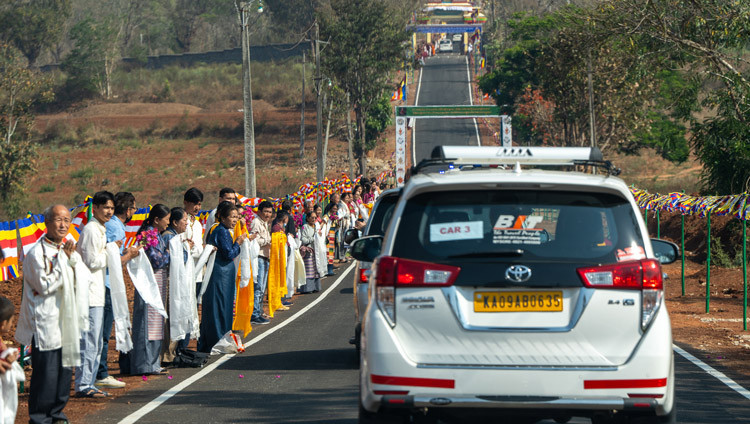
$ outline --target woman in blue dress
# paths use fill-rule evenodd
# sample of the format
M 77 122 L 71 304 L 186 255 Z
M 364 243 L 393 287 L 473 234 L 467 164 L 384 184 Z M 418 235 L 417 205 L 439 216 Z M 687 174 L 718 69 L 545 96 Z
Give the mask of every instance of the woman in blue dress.
M 200 338 L 198 344 L 198 350 L 202 352 L 210 352 L 212 348 L 226 333 L 232 329 L 234 303 L 236 288 L 235 284 L 237 272 L 234 261 L 240 252 L 240 246 L 247 236 L 243 234 L 233 241 L 232 232 L 239 218 L 239 214 L 235 205 L 229 202 L 223 202 L 218 205 L 216 216 L 218 224 L 216 224 L 210 229 L 206 242 L 217 248 L 214 266 L 202 302 L 202 319 L 200 325 Z

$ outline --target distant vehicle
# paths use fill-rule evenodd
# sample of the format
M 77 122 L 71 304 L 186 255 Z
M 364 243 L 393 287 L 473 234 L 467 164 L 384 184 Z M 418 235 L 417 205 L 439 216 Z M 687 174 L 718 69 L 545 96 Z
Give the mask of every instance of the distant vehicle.
M 444 39 L 439 42 L 439 52 L 452 52 L 453 50 L 453 44 L 451 40 L 447 39 Z
M 463 35 L 459 33 L 453 35 L 453 41 L 455 42 L 459 42 L 463 41 Z
M 359 423 L 436 422 L 534 422 L 547 418 L 563 424 L 574 416 L 590 418 L 593 423 L 677 423 L 671 325 L 664 299 L 664 282 L 660 263 L 674 262 L 680 249 L 670 242 L 648 238 L 648 232 L 630 190 L 596 148 L 441 146 L 434 150 L 431 158 L 417 165 L 400 194 L 384 235 L 367 235 L 351 245 L 352 256 L 360 262 L 372 262 L 369 279 L 370 301 L 362 319 L 361 338 Z M 596 175 L 581 172 L 538 169 L 578 163 L 605 168 Z

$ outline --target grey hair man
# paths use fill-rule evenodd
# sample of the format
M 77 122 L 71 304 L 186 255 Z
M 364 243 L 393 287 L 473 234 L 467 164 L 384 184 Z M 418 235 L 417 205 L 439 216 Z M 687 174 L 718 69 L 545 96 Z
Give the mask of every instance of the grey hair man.
M 73 320 L 78 319 L 74 302 L 64 301 L 75 297 L 75 287 L 70 284 L 75 275 L 75 267 L 81 263 L 81 257 L 75 250 L 75 244 L 71 239 L 66 240 L 71 224 L 71 214 L 64 205 L 55 205 L 44 210 L 46 233 L 26 254 L 23 265 L 23 295 L 15 338 L 19 343 L 31 346 L 32 371 L 28 405 L 30 423 L 68 422 L 63 410 L 69 398 L 73 362 L 79 358 L 75 344 L 81 335 L 76 324 L 66 320 L 65 316 L 70 317 L 72 308 Z M 63 344 L 64 340 L 75 342 Z

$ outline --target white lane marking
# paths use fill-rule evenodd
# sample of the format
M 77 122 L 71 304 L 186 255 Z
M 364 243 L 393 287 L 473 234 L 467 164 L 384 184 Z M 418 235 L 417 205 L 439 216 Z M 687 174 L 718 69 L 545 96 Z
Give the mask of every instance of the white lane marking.
M 471 77 L 468 59 L 468 56 L 465 56 L 466 67 L 467 71 L 467 76 L 469 91 L 469 95 L 470 105 L 474 106 L 473 105 L 473 95 L 471 81 Z M 476 119 L 477 118 L 472 118 L 474 123 L 476 133 L 477 141 L 477 145 L 481 147 L 481 140 Z
M 416 124 L 418 120 L 415 118 L 411 118 L 414 119 L 412 127 L 412 151 L 413 157 L 412 166 L 417 166 L 416 159 Z M 420 71 L 419 82 L 418 80 L 418 85 L 415 97 L 415 106 L 417 106 L 419 101 L 419 96 L 421 89 L 422 76 L 426 67 L 423 66 Z
M 723 373 L 715 369 L 681 348 L 678 346 L 673 344 L 674 350 L 683 357 L 691 362 L 700 368 L 708 374 L 716 378 L 727 386 L 746 398 L 750 400 L 750 391 L 746 389 Z
M 121 420 L 118 424 L 127 424 L 134 423 L 186 388 L 199 380 L 235 356 L 237 354 L 226 354 L 197 373 L 163 393 L 133 413 Z M 295 320 L 320 302 L 338 286 L 354 267 L 355 263 L 352 263 L 336 281 L 316 299 L 308 305 L 278 325 L 273 327 L 267 331 L 244 344 L 244 347 L 247 348 L 279 330 Z

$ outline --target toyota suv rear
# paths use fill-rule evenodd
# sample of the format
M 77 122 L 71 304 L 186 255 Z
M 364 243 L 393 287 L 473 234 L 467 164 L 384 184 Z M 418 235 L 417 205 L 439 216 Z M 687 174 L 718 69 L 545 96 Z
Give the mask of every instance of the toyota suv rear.
M 399 422 L 417 415 L 458 422 L 500 416 L 520 416 L 532 419 L 553 418 L 563 422 L 573 416 L 591 417 L 596 422 L 675 422 L 673 353 L 670 321 L 663 300 L 663 278 L 658 257 L 667 263 L 678 256 L 675 244 L 651 240 L 630 191 L 597 150 L 573 148 L 442 147 L 437 158 L 424 164 L 405 186 L 385 237 L 363 237 L 351 249 L 356 259 L 379 253 L 372 267 L 369 304 L 362 326 L 360 422 Z M 605 167 L 606 173 L 594 174 L 533 169 L 541 165 Z M 431 166 L 438 166 L 434 172 L 424 172 Z

